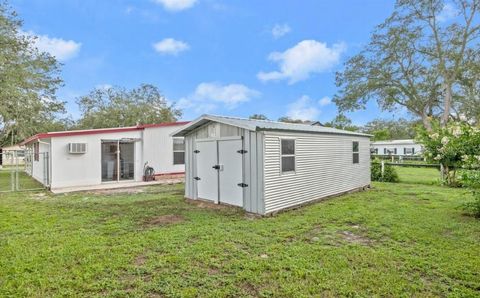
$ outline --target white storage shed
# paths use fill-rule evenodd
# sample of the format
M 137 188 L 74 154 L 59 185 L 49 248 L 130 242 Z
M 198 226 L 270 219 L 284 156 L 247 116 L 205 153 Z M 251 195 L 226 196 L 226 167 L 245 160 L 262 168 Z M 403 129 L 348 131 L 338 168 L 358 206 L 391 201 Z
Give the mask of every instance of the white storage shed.
M 68 131 L 43 133 L 35 135 L 23 142 L 27 149 L 26 171 L 35 179 L 53 190 L 76 187 L 93 186 L 102 184 L 138 181 L 142 181 L 145 163 L 154 168 L 156 175 L 184 175 L 184 138 L 172 138 L 170 134 L 189 122 L 177 122 L 114 128 Z
M 218 116 L 204 115 L 171 135 L 175 137 L 185 137 L 186 150 L 185 159 L 185 197 L 191 199 L 199 199 L 238 206 L 249 212 L 265 215 L 287 208 L 323 198 L 365 188 L 370 185 L 370 135 L 314 125 L 296 124 Z

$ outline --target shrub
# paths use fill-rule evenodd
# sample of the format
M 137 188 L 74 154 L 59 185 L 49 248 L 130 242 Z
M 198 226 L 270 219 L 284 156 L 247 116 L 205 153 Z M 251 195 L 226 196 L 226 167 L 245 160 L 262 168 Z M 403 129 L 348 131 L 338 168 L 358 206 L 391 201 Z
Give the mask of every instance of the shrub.
M 460 173 L 460 177 L 463 186 L 471 190 L 473 195 L 473 201 L 467 202 L 462 205 L 463 209 L 474 216 L 480 219 L 480 170 L 465 170 Z
M 385 164 L 384 168 L 384 172 L 382 176 L 381 165 L 381 163 L 372 163 L 371 170 L 371 177 L 372 181 L 389 182 L 398 182 L 399 178 L 397 173 L 393 166 L 386 164 Z
M 447 127 L 440 127 L 437 123 L 433 123 L 433 127 L 431 133 L 422 128 L 419 129 L 417 138 L 424 147 L 424 155 L 428 161 L 438 163 L 443 166 L 443 183 L 450 186 L 459 186 L 456 180 L 456 173 L 457 169 L 472 167 L 478 167 L 480 164 L 480 156 L 479 152 L 480 144 L 480 128 L 471 125 L 465 122 L 450 122 Z

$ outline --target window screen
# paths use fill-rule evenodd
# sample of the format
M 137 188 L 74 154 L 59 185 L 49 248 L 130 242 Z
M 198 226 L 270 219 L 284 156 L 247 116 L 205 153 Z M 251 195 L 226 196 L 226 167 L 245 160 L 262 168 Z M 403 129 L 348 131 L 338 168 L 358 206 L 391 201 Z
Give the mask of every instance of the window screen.
M 294 172 L 295 170 L 295 140 L 293 139 L 282 139 L 281 142 L 281 171 L 282 173 L 289 172 Z
M 33 144 L 34 152 L 34 161 L 39 161 L 39 143 L 37 142 Z
M 173 141 L 173 164 L 177 165 L 184 164 L 185 164 L 185 142 L 183 138 L 174 138 Z
M 352 148 L 353 154 L 353 162 L 354 164 L 358 164 L 359 162 L 359 142 L 357 141 L 355 141 L 351 144 L 353 144 Z

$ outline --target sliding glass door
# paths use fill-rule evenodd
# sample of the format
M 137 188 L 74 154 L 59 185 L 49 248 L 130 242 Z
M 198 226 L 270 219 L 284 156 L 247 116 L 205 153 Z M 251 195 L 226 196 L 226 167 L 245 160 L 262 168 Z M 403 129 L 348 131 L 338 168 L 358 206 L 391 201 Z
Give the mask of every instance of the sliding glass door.
M 102 141 L 101 148 L 102 182 L 106 182 L 126 180 L 134 180 L 134 143 L 132 142 L 117 140 L 119 141 Z
M 119 153 L 120 165 L 119 180 L 133 180 L 134 178 L 134 143 L 130 142 L 119 142 L 120 154 Z

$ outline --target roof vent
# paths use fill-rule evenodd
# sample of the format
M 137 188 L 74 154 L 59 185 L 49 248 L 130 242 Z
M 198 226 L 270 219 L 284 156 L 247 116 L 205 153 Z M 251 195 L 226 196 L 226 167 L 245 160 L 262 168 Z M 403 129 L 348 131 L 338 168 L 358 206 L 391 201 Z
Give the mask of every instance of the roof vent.
M 68 148 L 70 154 L 85 154 L 87 151 L 87 144 L 85 143 L 69 143 Z

